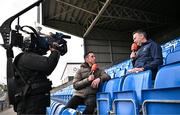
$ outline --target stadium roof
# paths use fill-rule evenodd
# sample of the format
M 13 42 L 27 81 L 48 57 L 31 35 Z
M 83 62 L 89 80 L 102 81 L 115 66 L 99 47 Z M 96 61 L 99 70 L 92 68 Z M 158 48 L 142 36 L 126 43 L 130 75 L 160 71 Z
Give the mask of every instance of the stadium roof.
M 138 28 L 144 29 L 148 31 L 154 35 L 169 29 L 175 28 L 179 26 L 180 15 L 179 4 L 178 0 L 172 0 L 174 1 L 166 0 L 46 0 L 43 5 L 42 16 L 42 24 L 46 26 L 78 36 L 87 39 L 91 38 L 95 35 L 100 34 L 104 36 L 104 39 L 109 39 L 107 35 L 115 33 L 116 35 L 124 33 L 126 35 L 130 35 L 128 34 Z M 123 39 L 122 37 L 117 39 Z

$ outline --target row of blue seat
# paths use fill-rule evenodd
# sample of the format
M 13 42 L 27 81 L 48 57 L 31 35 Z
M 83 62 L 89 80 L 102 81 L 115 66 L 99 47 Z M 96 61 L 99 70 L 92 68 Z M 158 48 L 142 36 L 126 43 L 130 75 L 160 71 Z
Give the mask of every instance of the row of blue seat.
M 173 40 L 161 45 L 162 49 L 162 52 L 164 64 L 165 64 L 165 62 L 166 56 L 170 53 L 175 51 L 179 51 L 180 49 L 180 37 L 178 37 Z
M 107 73 L 111 75 L 112 79 L 102 85 L 101 86 L 99 91 L 100 91 L 97 95 L 97 104 L 98 108 L 97 109 L 99 114 L 109 114 L 109 112 L 113 112 L 117 114 L 125 114 L 123 113 L 132 114 L 139 114 L 139 111 L 141 107 L 140 105 L 142 105 L 143 113 L 146 114 L 152 113 L 155 111 L 151 111 L 157 106 L 151 106 L 158 102 L 158 104 L 165 106 L 164 102 L 168 101 L 164 99 L 174 99 L 174 100 L 167 103 L 170 105 L 174 105 L 173 101 L 179 101 L 179 98 L 174 98 L 174 97 L 167 94 L 167 96 L 162 96 L 167 92 L 171 92 L 172 94 L 179 95 L 179 93 L 177 94 L 179 90 L 179 83 L 177 78 L 174 77 L 178 74 L 180 74 L 174 70 L 179 70 L 179 64 L 180 63 L 176 64 L 180 59 L 178 59 L 178 56 L 180 56 L 180 54 L 179 50 L 173 50 L 169 52 L 166 52 L 166 57 L 164 61 L 166 66 L 162 66 L 158 72 L 153 89 L 152 90 L 151 72 L 149 71 L 133 74 L 128 75 L 125 71 L 133 67 L 130 60 L 123 61 L 122 63 L 115 65 L 112 67 L 106 70 Z M 71 94 L 73 90 L 69 91 L 70 88 L 65 88 L 62 93 L 58 93 L 63 96 L 57 98 L 63 98 L 67 100 L 67 96 L 71 91 Z M 163 97 L 164 101 L 160 104 L 161 100 L 156 101 L 152 99 L 159 95 Z M 161 48 L 166 48 L 168 49 L 167 44 L 163 44 L 165 45 Z M 174 112 L 175 113 L 178 113 L 180 111 L 176 111 L 176 109 L 173 109 Z M 178 41 L 175 48 L 179 47 L 178 43 L 180 43 Z M 167 111 L 170 113 L 174 113 L 170 110 L 171 108 Z M 179 107 L 179 104 L 174 104 L 177 105 L 176 108 Z M 172 87 L 176 87 L 177 88 L 172 88 Z M 156 112 L 159 113 L 163 113 L 161 112 Z M 164 49 L 162 50 L 165 51 Z M 171 64 L 174 63 L 173 65 Z M 171 89 L 173 90 L 168 90 Z
M 50 107 L 47 107 L 47 113 L 45 114 L 50 115 L 75 115 L 80 114 L 84 111 L 85 107 L 86 106 L 81 105 L 80 104 L 76 110 L 69 108 L 65 108 L 65 105 L 57 101 L 54 101 L 52 98 L 51 102 Z
M 59 103 L 56 101 L 51 100 L 50 108 L 49 106 L 47 109 L 47 113 L 45 114 L 50 115 L 61 115 L 61 114 L 63 111 L 65 106 L 63 104 Z
M 132 63 L 130 59 L 126 60 L 121 62 L 121 63 L 114 65 L 111 67 L 105 70 L 105 72 L 109 75 L 110 75 L 111 78 L 117 77 L 121 77 L 127 74 L 127 70 L 133 68 L 133 67 Z
M 74 91 L 73 86 L 74 85 L 69 85 L 71 86 L 66 87 L 63 89 L 56 92 L 51 95 L 51 99 L 60 101 L 61 102 L 64 104 L 67 103 L 72 96 Z
M 164 50 L 171 49 L 171 51 L 179 51 L 180 49 L 180 37 L 177 37 L 172 40 L 166 43 L 161 45 L 163 51 Z
M 108 81 L 105 86 L 104 91 L 97 93 L 97 106 L 98 114 L 108 115 L 110 112 L 111 110 L 112 112 L 113 103 L 116 103 L 121 100 L 126 99 L 126 102 L 129 98 L 127 97 L 134 95 L 135 95 L 135 101 L 139 102 L 138 103 L 137 105 L 135 102 L 136 106 L 142 103 L 141 94 L 141 90 L 143 89 L 147 89 L 152 88 L 152 74 L 150 70 L 147 71 L 141 72 L 140 73 L 130 74 L 125 77 L 120 77 L 114 78 Z M 107 106 L 104 106 L 105 105 Z M 116 106 L 115 107 L 116 109 Z
M 179 79 L 177 78 L 180 73 L 180 71 L 175 71 L 180 68 L 180 63 L 169 65 L 168 65 L 161 68 L 158 72 L 155 82 L 154 89 L 150 89 L 148 88 L 152 87 L 151 82 L 151 71 L 147 71 L 129 75 L 123 79 L 123 77 L 119 78 L 114 78 L 108 81 L 104 86 L 106 88 L 102 88 L 102 92 L 97 93 L 97 106 L 98 114 L 109 114 L 110 111 L 112 111 L 116 114 L 139 114 L 140 106 L 143 102 L 143 112 L 155 112 L 157 113 L 157 107 L 152 106 L 152 102 L 153 104 L 158 102 L 158 104 L 162 101 L 163 105 L 165 102 L 167 103 L 174 104 L 174 103 L 171 102 L 176 102 L 175 105 L 179 105 L 174 107 L 177 109 L 167 107 L 168 111 L 168 112 L 172 113 L 172 109 L 173 109 L 174 113 L 178 113 L 180 111 L 176 108 L 180 105 L 176 103 L 180 100 L 180 92 L 180 88 L 178 88 L 180 85 Z M 167 101 L 168 99 L 169 100 L 172 99 L 175 101 Z M 162 113 L 160 108 L 158 112 Z M 172 73 L 176 73 L 173 76 Z M 154 98 L 157 100 L 152 100 Z M 156 99 L 162 99 L 160 100 L 156 101 L 158 100 Z M 163 78 L 166 77 L 166 79 Z M 122 85 L 123 82 L 123 87 Z M 163 101 L 161 100 L 164 99 Z M 56 106 L 58 105 L 57 103 Z
M 110 79 L 105 86 L 104 91 L 97 94 L 97 104 L 98 114 L 108 114 L 112 112 L 119 115 L 120 114 L 131 114 L 129 115 L 136 114 L 140 114 L 139 112 L 142 104 L 143 106 L 143 113 L 146 114 L 161 114 L 165 113 L 170 114 L 174 113 L 173 114 L 177 113 L 180 114 L 180 110 L 178 108 L 180 105 L 179 101 L 180 101 L 180 76 L 179 78 L 180 72 L 180 60 L 179 55 L 180 57 L 180 51 L 176 51 L 176 52 L 171 53 L 167 56 L 166 61 L 166 65 L 162 66 L 159 70 L 156 77 L 154 85 L 154 88 L 152 89 L 151 71 L 146 71 L 134 74 L 127 75 L 124 79 L 123 77 Z M 167 111 L 162 111 L 162 105 L 168 107 L 167 108 Z M 179 96 L 179 97 L 175 97 L 171 95 Z M 157 113 L 157 106 L 159 107 Z M 173 94 L 169 94 L 170 91 Z M 153 105 L 156 104 L 156 106 Z M 159 96 L 158 98 L 156 97 Z

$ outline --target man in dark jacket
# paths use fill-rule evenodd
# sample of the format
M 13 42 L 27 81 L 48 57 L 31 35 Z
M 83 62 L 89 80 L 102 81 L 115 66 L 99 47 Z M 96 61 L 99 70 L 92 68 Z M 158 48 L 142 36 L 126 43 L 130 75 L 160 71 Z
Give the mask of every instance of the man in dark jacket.
M 85 110 L 84 110 L 83 114 L 93 114 L 94 110 L 96 106 L 96 94 L 98 90 L 99 85 L 103 82 L 110 79 L 110 77 L 102 70 L 98 68 L 97 70 L 92 73 L 91 68 L 92 65 L 95 64 L 96 59 L 94 53 L 90 51 L 91 52 L 86 53 L 84 57 L 85 61 L 80 67 L 80 68 L 76 74 L 74 79 L 73 82 L 73 86 L 75 90 L 73 97 L 72 97 L 68 103 L 67 102 L 66 108 L 71 108 L 76 109 L 78 105 L 80 105 L 85 104 L 86 106 Z
M 46 107 L 50 105 L 50 93 L 52 82 L 48 80 L 47 76 L 51 74 L 55 68 L 58 62 L 60 56 L 60 52 L 54 47 L 50 46 L 49 49 L 51 52 L 49 56 L 48 57 L 44 56 L 42 52 L 38 52 L 41 50 L 35 50 L 35 48 L 30 48 L 22 53 L 16 56 L 14 63 L 14 64 L 19 72 L 16 71 L 15 75 L 16 77 L 16 83 L 17 89 L 15 97 L 15 102 L 14 109 L 17 113 L 18 115 L 23 114 L 46 114 Z M 43 52 L 46 53 L 47 51 Z M 56 43 L 53 44 L 56 45 Z
M 163 64 L 162 50 L 160 46 L 161 45 L 159 45 L 150 39 L 147 38 L 147 35 L 145 31 L 141 30 L 136 30 L 138 31 L 133 32 L 133 37 L 134 43 L 136 43 L 139 47 L 140 48 L 136 51 L 132 51 L 130 58 L 133 60 L 133 64 L 134 68 L 127 71 L 131 73 L 137 72 L 135 73 L 142 71 L 148 70 L 152 70 L 153 76 L 153 78 L 154 80 L 159 66 Z

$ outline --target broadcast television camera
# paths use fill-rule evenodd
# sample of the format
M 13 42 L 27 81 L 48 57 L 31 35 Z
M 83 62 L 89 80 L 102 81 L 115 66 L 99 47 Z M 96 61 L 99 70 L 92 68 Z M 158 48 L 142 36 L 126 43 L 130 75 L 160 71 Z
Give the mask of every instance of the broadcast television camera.
M 60 55 L 63 56 L 66 52 L 67 54 L 67 44 L 66 40 L 63 39 L 66 38 L 71 38 L 70 36 L 62 34 L 57 32 L 54 35 L 51 31 L 51 35 L 42 34 L 36 31 L 33 27 L 29 26 L 22 26 L 21 28 L 20 26 L 18 30 L 12 30 L 10 36 L 11 40 L 10 38 L 11 43 L 10 41 L 11 46 L 20 47 L 24 52 L 25 50 L 30 51 L 41 54 L 41 55 L 45 55 L 48 50 L 49 50 L 49 46 L 53 47 L 60 51 Z M 23 37 L 22 33 L 19 32 L 19 30 L 23 32 L 24 33 L 30 35 L 27 37 Z M 58 46 L 56 45 L 55 47 L 53 44 L 54 42 L 58 44 Z M 32 31 L 30 32 L 25 29 L 29 29 Z

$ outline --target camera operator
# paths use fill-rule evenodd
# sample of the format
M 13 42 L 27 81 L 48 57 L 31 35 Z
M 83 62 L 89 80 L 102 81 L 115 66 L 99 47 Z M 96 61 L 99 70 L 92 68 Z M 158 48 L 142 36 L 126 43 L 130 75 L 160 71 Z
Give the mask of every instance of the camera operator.
M 50 93 L 52 82 L 46 77 L 52 73 L 56 66 L 60 57 L 61 53 L 57 48 L 59 47 L 57 43 L 53 41 L 53 45 L 49 45 L 50 55 L 48 56 L 44 56 L 44 54 L 46 54 L 48 49 L 43 51 L 39 50 L 37 50 L 38 44 L 34 43 L 31 43 L 28 48 L 24 48 L 22 53 L 21 53 L 15 57 L 14 64 L 16 67 L 18 71 L 17 70 L 15 74 L 16 76 L 16 80 L 17 90 L 15 96 L 15 100 L 14 109 L 17 113 L 18 115 L 23 114 L 46 114 L 46 107 L 50 105 Z M 45 38 L 41 38 L 39 39 L 43 39 Z

